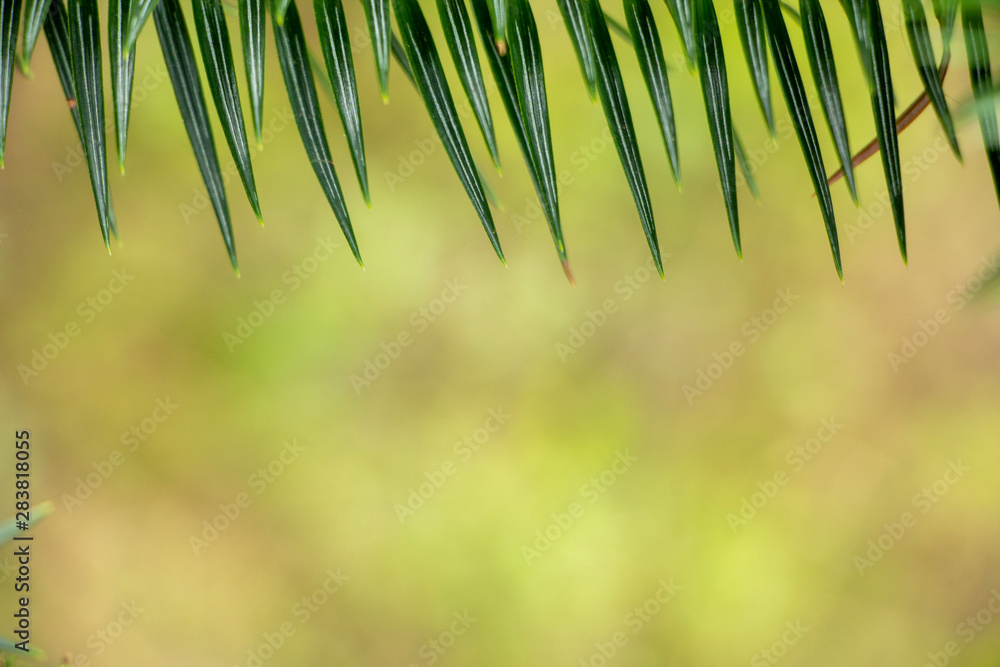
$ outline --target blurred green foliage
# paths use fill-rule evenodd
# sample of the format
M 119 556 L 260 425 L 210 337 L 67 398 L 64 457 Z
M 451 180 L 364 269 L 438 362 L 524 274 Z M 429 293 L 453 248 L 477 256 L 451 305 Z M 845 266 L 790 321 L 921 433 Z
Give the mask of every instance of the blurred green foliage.
M 660 27 L 670 65 L 685 191 L 677 193 L 636 61 L 620 51 L 664 255 L 665 282 L 655 278 L 627 184 L 597 105 L 591 103 L 556 5 L 535 4 L 546 70 L 565 236 L 578 286 L 567 285 L 510 129 L 497 128 L 504 178 L 489 177 L 505 207 L 494 214 L 510 268 L 498 262 L 414 91 L 397 75 L 382 106 L 360 6 L 349 6 L 374 208 L 366 210 L 357 187 L 344 188 L 367 269 L 356 266 L 309 167 L 280 90 L 277 58 L 268 53 L 263 152 L 251 151 L 265 225 L 260 229 L 233 173 L 228 180 L 243 278 L 229 270 L 152 31 L 139 37 L 128 171 L 110 178 L 124 245 L 108 259 L 95 232 L 91 188 L 47 53 L 37 51 L 34 80 L 16 78 L 5 169 L 0 180 L 1 416 L 8 429 L 32 429 L 35 493 L 57 509 L 35 532 L 34 641 L 55 661 L 69 651 L 78 665 L 412 665 L 761 665 L 923 664 L 955 642 L 948 664 L 995 665 L 1000 625 L 987 606 L 998 589 L 1000 315 L 991 299 L 967 299 L 995 268 L 1000 242 L 990 177 L 982 150 L 968 150 L 965 167 L 956 164 L 929 113 L 900 137 L 911 265 L 901 265 L 877 159 L 858 168 L 859 210 L 841 182 L 832 191 L 840 225 L 846 287 L 830 271 L 827 241 L 783 105 L 775 116 L 781 150 L 771 146 L 745 66 L 731 68 L 735 119 L 756 172 L 762 206 L 741 191 L 744 262 L 734 258 L 697 80 L 685 73 L 676 32 Z M 839 70 L 855 148 L 875 135 L 862 71 L 847 56 Z M 887 2 L 885 23 L 901 102 L 920 91 L 896 5 Z M 322 100 L 340 179 L 350 183 L 350 156 L 331 102 Z M 830 29 L 837 44 L 851 40 L 843 14 L 829 7 Z M 10 605 L 9 550 L 0 554 L 0 600 Z M 719 11 L 727 54 L 739 54 L 735 26 Z M 962 147 L 981 141 L 973 120 L 957 127 Z M 1 455 L 0 479 L 12 479 L 13 456 Z M 967 76 L 956 72 L 947 89 L 967 92 Z M 969 468 L 953 484 L 952 463 Z

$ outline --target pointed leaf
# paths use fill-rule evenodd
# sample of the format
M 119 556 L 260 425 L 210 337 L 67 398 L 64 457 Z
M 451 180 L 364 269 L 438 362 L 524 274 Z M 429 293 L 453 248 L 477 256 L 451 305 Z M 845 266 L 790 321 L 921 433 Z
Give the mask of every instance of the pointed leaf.
M 491 213 L 466 140 L 429 27 L 416 0 L 393 0 L 393 6 L 403 45 L 419 92 L 445 148 L 499 258 L 504 261 Z
M 760 201 L 760 195 L 753 173 L 753 169 L 750 164 L 743 144 L 739 134 L 734 128 L 733 134 L 734 138 L 736 162 L 745 181 L 747 186 L 755 200 Z
M 891 204 L 900 252 L 905 264 L 907 260 L 904 211 L 898 136 L 896 130 L 894 96 L 886 40 L 878 0 L 863 0 L 868 13 L 868 21 L 871 32 L 870 36 L 872 72 L 874 87 L 872 91 L 872 106 L 875 119 L 881 157 Z
M 507 9 L 506 0 L 489 0 L 489 7 L 491 19 L 494 31 L 494 40 L 501 55 L 506 55 Z
M 609 33 L 614 33 L 616 34 L 631 46 L 632 46 L 632 38 L 628 28 L 607 12 L 602 12 L 607 26 L 609 29 Z
M 282 26 L 278 24 L 276 15 L 272 15 L 276 46 L 286 88 L 298 129 L 311 164 L 327 199 L 338 221 L 356 260 L 363 267 L 350 219 L 333 163 L 322 119 L 299 13 L 294 1 L 289 4 Z
M 391 34 L 391 52 L 396 61 L 403 69 L 405 75 L 416 88 L 416 83 L 413 72 L 408 61 L 405 49 L 395 34 Z
M 696 0 L 665 0 L 666 5 L 678 31 L 684 50 L 688 69 L 693 72 L 695 67 L 696 35 L 695 22 Z
M 499 169 L 500 164 L 491 114 L 471 24 L 464 0 L 437 0 L 438 9 L 447 43 L 464 89 L 490 152 L 493 163 Z
M 122 47 L 123 51 L 131 51 L 139 34 L 149 18 L 152 14 L 160 0 L 132 0 L 128 20 L 128 29 Z
M 307 47 L 310 64 L 313 75 L 327 97 L 332 103 L 336 103 L 335 94 L 334 90 L 330 82 L 330 79 L 324 64 L 315 56 L 312 50 Z
M 872 50 L 869 14 L 866 8 L 866 0 L 840 0 L 850 23 L 865 75 L 868 86 L 871 90 L 874 85 L 871 68 L 872 68 L 871 55 Z
M 802 18 L 799 12 L 786 1 L 788 0 L 780 0 L 780 5 L 783 12 L 797 25 L 802 26 Z
M 769 74 L 767 55 L 767 38 L 760 0 L 734 0 L 737 25 L 744 54 L 750 69 L 758 102 L 772 136 L 774 135 L 775 129 L 770 97 Z
M 68 20 L 71 58 L 76 86 L 77 102 L 84 138 L 85 150 L 98 216 L 105 245 L 110 253 L 110 233 L 104 102 L 99 18 L 96 0 L 70 0 L 68 4 Z
M 502 211 L 505 211 L 506 209 L 494 188 L 490 184 L 484 173 L 477 164 L 477 173 L 479 174 L 480 180 L 488 201 L 494 206 L 498 208 Z
M 388 80 L 391 30 L 390 25 L 389 0 L 363 0 L 363 4 L 373 47 L 375 63 L 378 77 L 380 91 L 384 102 L 388 100 Z
M 983 22 L 981 4 L 979 0 L 962 0 L 962 25 L 974 98 L 977 102 L 976 109 L 998 200 L 1000 200 L 1000 131 L 998 127 L 995 103 L 991 99 L 992 79 L 987 40 Z
M 597 92 L 596 87 L 596 65 L 594 61 L 593 48 L 586 25 L 586 20 L 583 10 L 582 0 L 557 0 L 559 8 L 576 53 L 578 61 L 590 95 L 591 99 L 596 101 Z
M 932 4 L 935 16 L 940 27 L 940 31 L 943 48 L 943 52 L 945 56 L 950 55 L 951 40 L 953 32 L 960 0 L 932 0 Z
M 290 1 L 291 0 L 273 0 L 272 7 L 272 16 L 274 20 L 279 26 L 283 25 L 285 17 Z
M 41 31 L 43 22 L 50 0 L 25 0 L 24 7 L 24 23 L 22 31 L 22 66 L 27 71 L 30 60 L 40 31 Z
M 501 56 L 495 42 L 491 39 L 492 33 L 491 21 L 487 4 L 488 0 L 471 0 L 475 20 L 499 94 L 503 103 L 533 184 L 544 212 L 551 231 L 556 227 L 557 219 L 553 217 L 554 207 L 544 205 L 547 196 L 542 177 L 529 149 L 525 124 L 520 112 L 520 106 L 510 57 Z M 563 264 L 568 276 L 568 266 Z
M 392 55 L 396 58 L 397 62 L 402 68 L 406 77 L 416 90 L 417 85 L 406 56 L 405 49 L 399 41 L 395 34 L 391 34 L 391 47 Z M 505 209 L 495 190 L 492 188 L 482 171 L 476 164 L 476 171 L 488 201 L 502 211 Z M 492 44 L 495 51 L 495 44 L 490 40 L 489 35 L 492 35 L 491 29 L 487 28 L 487 43 Z M 488 14 L 488 10 L 484 7 L 484 12 Z M 332 89 L 330 92 L 332 96 Z
M 119 247 L 122 245 L 119 234 L 112 196 L 109 188 L 108 210 L 109 224 L 109 228 L 111 235 L 116 241 Z
M 698 67 L 710 130 L 731 232 L 737 254 L 742 259 L 735 175 L 734 144 L 730 103 L 725 61 L 717 18 L 711 0 L 694 0 L 697 39 L 696 48 Z
M 655 21 L 647 0 L 624 0 L 624 8 L 628 25 L 643 76 L 659 121 L 662 136 L 670 159 L 670 163 L 675 182 L 680 185 L 680 174 L 679 157 L 671 96 L 666 65 Z
M 492 37 L 492 26 L 487 4 L 489 0 L 470 0 L 478 30 L 499 93 L 530 174 L 541 199 L 542 193 L 537 170 L 531 159 L 531 154 L 527 144 L 524 122 L 520 114 L 519 103 L 510 58 L 501 56 Z
M 341 0 L 315 0 L 314 9 L 323 53 L 330 82 L 340 117 L 345 130 L 355 169 L 364 199 L 371 207 L 366 166 L 364 140 L 360 110 L 357 93 L 353 61 L 347 23 Z
M 858 200 L 845 118 L 831 42 L 824 15 L 818 0 L 800 0 L 802 30 L 811 71 L 824 112 L 852 198 L 856 203 Z
M 44 22 L 44 30 L 59 80 L 85 156 L 86 146 L 77 101 L 76 85 L 72 65 L 72 59 L 68 25 L 68 18 L 66 9 L 61 1 L 57 0 L 50 3 Z M 109 190 L 108 209 L 109 230 L 115 239 L 119 239 L 113 203 Z
M 520 112 L 526 132 L 528 148 L 542 187 L 541 200 L 559 256 L 564 265 L 567 259 L 559 212 L 557 186 L 541 49 L 536 25 L 528 0 L 510 0 L 508 35 L 513 74 L 518 96 Z
M 76 85 L 73 71 L 67 12 L 61 0 L 57 0 L 50 3 L 45 19 L 44 26 L 46 37 L 58 77 L 60 81 L 68 107 L 82 145 L 85 149 L 86 143 L 83 139 L 83 131 L 77 101 Z
M 841 0 L 843 6 L 851 24 L 867 78 L 877 133 L 877 137 L 901 254 L 905 264 L 907 260 L 898 139 L 895 129 L 895 101 L 884 29 L 877 0 Z
M 926 17 L 921 0 L 902 0 L 907 33 L 913 57 L 925 89 L 955 155 L 961 159 L 960 152 L 951 115 L 946 102 L 941 81 L 939 77 Z
M 208 83 L 227 143 L 234 160 L 249 201 L 258 221 L 262 220 L 244 124 L 244 118 L 237 85 L 234 61 L 221 0 L 192 0 L 195 26 Z
M 225 190 L 191 42 L 179 0 L 161 0 L 154 12 L 154 21 L 166 65 L 189 139 L 216 215 L 226 248 L 233 268 L 238 271 L 235 247 Z
M 798 137 L 820 205 L 837 273 L 843 279 L 839 244 L 832 203 L 823 160 L 807 97 L 778 0 L 762 0 L 769 41 L 778 79 Z
M 264 0 L 240 0 L 238 4 L 242 45 L 248 86 L 248 94 L 253 118 L 254 132 L 258 148 L 262 147 L 262 138 L 265 42 L 266 34 L 266 21 Z
M 115 54 L 121 54 L 131 0 L 109 0 L 109 45 L 111 77 L 118 160 L 120 169 L 124 174 L 125 158 L 131 103 L 135 58 L 135 46 L 122 57 L 115 57 Z
M 608 125 L 633 195 L 647 241 L 659 274 L 663 276 L 662 261 L 653 216 L 652 208 L 635 132 L 621 74 L 604 15 L 598 0 L 584 0 L 589 30 L 593 41 L 598 88 Z
M 895 123 L 895 131 L 898 136 L 930 105 L 930 98 L 924 90 L 919 95 L 907 109 L 897 116 Z M 880 150 L 877 136 L 853 156 L 852 164 L 855 169 Z M 945 58 L 938 70 L 938 79 L 943 82 L 948 70 L 951 58 Z M 832 184 L 843 176 L 843 170 L 839 169 L 828 179 L 828 183 Z
M 21 4 L 21 0 L 0 0 L 0 170 L 4 165 L 4 155 L 11 93 L 12 89 L 12 80 L 15 58 L 15 49 L 18 32 Z

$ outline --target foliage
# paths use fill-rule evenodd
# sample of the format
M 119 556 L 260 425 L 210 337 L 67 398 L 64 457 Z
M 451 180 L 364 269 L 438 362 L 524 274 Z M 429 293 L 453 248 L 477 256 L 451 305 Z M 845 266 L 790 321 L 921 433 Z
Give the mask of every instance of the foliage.
M 976 109 L 995 186 L 1000 197 L 1000 137 L 981 0 L 932 0 L 942 46 L 940 59 L 935 55 L 922 0 L 902 0 L 908 39 L 925 90 L 914 111 L 895 118 L 896 102 L 879 0 L 842 0 L 869 89 L 878 142 L 852 159 L 831 41 L 819 0 L 799 0 L 798 10 L 781 0 L 734 0 L 743 56 L 750 69 L 759 106 L 772 133 L 771 63 L 811 176 L 838 275 L 842 275 L 838 235 L 829 185 L 841 175 L 857 202 L 853 165 L 879 150 L 902 256 L 906 262 L 906 238 L 898 134 L 925 107 L 931 105 L 957 157 L 960 153 L 942 83 L 951 57 L 951 40 L 960 14 Z M 463 0 L 436 0 L 446 43 L 491 158 L 499 172 L 495 128 L 478 48 L 482 48 L 550 228 L 559 257 L 571 280 L 560 216 L 543 60 L 537 27 L 529 0 L 470 0 L 472 13 Z M 268 12 L 286 89 L 308 158 L 357 261 L 362 261 L 326 137 L 314 76 L 335 100 L 362 193 L 370 206 L 363 131 L 347 24 L 341 0 L 314 0 L 314 10 L 325 69 L 309 51 L 296 0 L 240 0 L 237 13 L 255 137 L 260 142 L 265 50 Z M 100 228 L 107 249 L 118 232 L 107 179 L 107 145 L 98 7 L 95 0 L 26 0 L 19 0 L 0 0 L 0 167 L 3 158 L 15 58 L 26 72 L 38 34 L 43 27 L 89 168 Z M 558 0 L 590 96 L 601 101 L 655 265 L 663 274 L 654 217 L 638 145 L 612 34 L 619 35 L 636 55 L 659 123 L 676 182 L 681 176 L 668 74 L 656 21 L 647 0 L 623 0 L 624 27 L 596 0 Z M 233 267 L 238 265 L 229 209 L 199 70 L 183 9 L 178 0 L 108 0 L 108 38 L 115 137 L 120 168 L 124 171 L 137 37 L 152 17 L 185 125 Z M 490 210 L 490 187 L 473 158 L 431 29 L 418 0 L 363 0 L 380 89 L 387 101 L 391 53 L 420 94 L 441 140 L 498 257 L 504 259 Z M 757 194 L 732 119 L 726 61 L 713 0 L 664 0 L 681 38 L 688 66 L 699 75 L 732 236 L 737 253 L 742 257 L 735 169 L 742 168 L 749 187 Z M 221 0 L 192 0 L 195 33 L 201 52 L 204 77 L 251 207 L 261 219 L 237 82 L 236 65 Z M 828 180 L 813 114 L 792 43 L 789 23 L 802 33 L 809 66 L 841 169 Z

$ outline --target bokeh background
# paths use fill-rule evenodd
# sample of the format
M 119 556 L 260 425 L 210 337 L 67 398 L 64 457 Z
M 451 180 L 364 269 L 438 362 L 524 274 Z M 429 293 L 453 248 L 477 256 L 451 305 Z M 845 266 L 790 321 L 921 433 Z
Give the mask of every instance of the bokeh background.
M 110 176 L 123 243 L 110 258 L 102 247 L 88 178 L 46 47 L 36 52 L 33 79 L 16 75 L 5 170 L 0 177 L 0 414 L 6 430 L 32 430 L 35 498 L 54 501 L 56 510 L 35 532 L 34 642 L 48 652 L 47 664 L 164 665 L 825 665 L 993 665 L 1000 648 L 1000 493 L 1000 306 L 976 276 L 996 271 L 1000 220 L 976 122 L 966 114 L 959 123 L 965 166 L 951 158 L 929 113 L 902 135 L 910 266 L 900 260 L 877 157 L 858 169 L 862 204 L 855 209 L 842 183 L 834 188 L 847 282 L 837 280 L 809 180 L 776 86 L 780 150 L 771 151 L 732 21 L 722 16 L 737 126 L 754 161 L 762 204 L 740 187 L 744 262 L 732 250 L 698 83 L 678 62 L 679 42 L 663 5 L 654 8 L 673 69 L 671 82 L 680 137 L 683 192 L 674 187 L 654 115 L 632 54 L 616 40 L 648 175 L 664 259 L 665 282 L 650 276 L 648 249 L 599 105 L 590 102 L 554 1 L 533 2 L 543 45 L 557 165 L 573 181 L 561 186 L 561 211 L 577 287 L 567 284 L 498 97 L 491 97 L 505 174 L 492 173 L 477 127 L 465 131 L 503 206 L 493 211 L 510 268 L 498 263 L 442 148 L 421 152 L 435 132 L 417 95 L 394 63 L 387 106 L 378 95 L 361 5 L 349 4 L 373 202 L 369 211 L 360 196 L 335 108 L 325 97 L 322 110 L 367 270 L 356 266 L 310 169 L 290 115 L 270 35 L 266 87 L 271 139 L 252 155 L 266 226 L 258 226 L 235 178 L 228 187 L 243 277 L 234 277 L 209 208 L 152 27 L 140 39 L 127 172 Z M 860 68 L 840 8 L 826 2 L 855 149 L 875 135 Z M 901 109 L 920 92 L 896 2 L 884 8 Z M 80 328 L 35 376 L 19 371 L 73 322 Z M 961 36 L 946 88 L 957 102 L 969 98 Z M 3 608 L 13 607 L 10 548 L 0 555 Z M 0 474 L 12 480 L 13 447 L 5 447 Z M 823 125 L 819 125 L 828 167 L 836 161 Z

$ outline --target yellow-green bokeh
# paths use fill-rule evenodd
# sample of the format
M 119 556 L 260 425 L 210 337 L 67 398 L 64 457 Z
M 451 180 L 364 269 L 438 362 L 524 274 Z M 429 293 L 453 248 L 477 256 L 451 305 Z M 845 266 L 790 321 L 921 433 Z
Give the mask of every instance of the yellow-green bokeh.
M 1000 641 L 1000 620 L 967 639 L 958 625 L 985 606 L 998 586 L 1000 316 L 989 298 L 968 303 L 955 290 L 998 257 L 1000 220 L 976 122 L 959 124 L 964 167 L 943 150 L 936 121 L 927 113 L 901 136 L 910 264 L 900 261 L 878 158 L 858 168 L 862 208 L 855 209 L 842 183 L 833 187 L 847 284 L 836 278 L 817 205 L 775 81 L 781 150 L 771 152 L 733 24 L 722 14 L 736 124 L 756 164 L 761 204 L 740 187 L 744 262 L 733 254 L 697 80 L 673 59 L 680 46 L 664 5 L 653 7 L 670 60 L 684 187 L 678 194 L 635 58 L 617 41 L 665 258 L 665 282 L 649 278 L 647 246 L 599 106 L 590 102 L 554 1 L 533 2 L 543 45 L 557 169 L 569 174 L 559 198 L 576 288 L 568 286 L 498 97 L 490 96 L 505 175 L 496 177 L 477 127 L 466 123 L 468 140 L 504 206 L 493 213 L 510 268 L 499 264 L 444 152 L 436 142 L 427 112 L 394 63 L 387 107 L 379 97 L 361 6 L 349 5 L 374 208 L 362 201 L 334 105 L 323 99 L 324 120 L 367 270 L 356 266 L 311 171 L 292 123 L 270 35 L 265 119 L 276 130 L 253 160 L 265 225 L 259 228 L 236 178 L 228 186 L 242 276 L 234 278 L 210 208 L 191 214 L 202 185 L 151 28 L 141 36 L 126 174 L 109 175 L 123 241 L 109 259 L 102 246 L 85 166 L 70 168 L 78 143 L 45 47 L 35 53 L 32 80 L 16 76 L 5 169 L 0 176 L 1 413 L 6 429 L 32 431 L 35 496 L 55 501 L 56 511 L 35 532 L 33 635 L 53 664 L 67 652 L 107 665 L 242 665 L 286 621 L 294 630 L 266 665 L 430 665 L 433 640 L 466 611 L 477 620 L 434 663 L 446 665 L 600 665 L 600 649 L 621 630 L 627 641 L 607 664 L 702 666 L 756 664 L 796 621 L 809 629 L 780 659 L 782 665 L 922 665 L 953 640 L 961 651 L 951 664 L 994 665 Z M 855 149 L 873 137 L 870 105 L 846 23 L 836 3 L 826 3 Z M 920 91 L 896 3 L 884 7 L 900 109 Z M 253 501 L 197 556 L 190 540 L 243 492 Z M 862 575 L 855 560 L 908 510 L 916 522 Z M 36 377 L 18 372 L 71 322 L 80 329 Z M 299 603 L 338 571 L 350 578 L 304 621 Z M 926 511 L 918 496 L 959 460 L 968 470 Z M 637 630 L 632 612 L 672 579 L 680 590 Z M 259 475 L 292 439 L 305 450 L 262 490 Z M 79 504 L 66 500 L 107 461 L 117 449 L 123 462 Z M 404 522 L 396 506 L 441 473 L 447 480 Z M 132 451 L 126 433 L 149 425 L 159 399 L 179 406 Z M 99 637 L 133 599 L 144 611 L 109 644 Z M 731 518 L 762 487 L 777 492 L 737 531 Z M 947 89 L 957 99 L 969 97 L 960 38 Z M 322 241 L 339 245 L 304 281 L 294 273 Z M 508 415 L 475 453 L 459 442 L 480 436 L 492 409 Z M 242 344 L 225 338 L 257 310 L 272 311 Z M 368 363 L 384 365 L 383 345 L 399 354 L 367 387 L 357 383 Z M 90 316 L 116 270 L 133 278 Z M 524 553 L 548 527 L 557 538 L 528 563 Z M 829 441 L 801 465 L 794 452 L 820 435 Z M 836 157 L 819 112 L 817 124 L 830 172 Z M 606 472 L 625 451 L 636 461 L 611 477 Z M 716 376 L 701 396 L 690 393 L 701 372 Z M 0 471 L 9 480 L 14 451 L 3 446 Z M 784 313 L 771 317 L 779 291 L 793 296 Z M 904 339 L 924 344 L 901 364 Z M 0 592 L 5 611 L 13 593 L 7 577 Z M 401 163 L 422 162 L 399 183 Z M 452 284 L 453 303 L 434 301 Z M 823 419 L 840 425 L 830 440 Z

